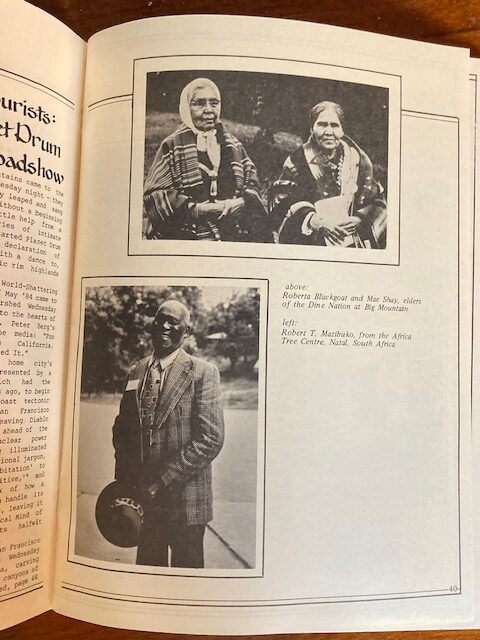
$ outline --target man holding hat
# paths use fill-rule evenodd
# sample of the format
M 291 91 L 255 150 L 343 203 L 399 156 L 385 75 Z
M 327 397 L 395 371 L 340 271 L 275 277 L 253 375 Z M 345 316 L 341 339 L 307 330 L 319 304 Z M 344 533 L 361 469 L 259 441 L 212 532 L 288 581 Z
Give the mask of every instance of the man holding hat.
M 212 518 L 211 462 L 218 455 L 223 443 L 223 413 L 220 403 L 219 371 L 215 365 L 187 354 L 182 348 L 183 341 L 191 332 L 190 313 L 183 304 L 175 300 L 170 300 L 159 306 L 151 327 L 153 353 L 135 364 L 130 371 L 117 417 L 113 427 L 113 440 L 116 461 L 115 479 L 143 492 L 147 497 L 143 524 L 140 532 L 136 562 L 141 565 L 168 566 L 170 549 L 170 565 L 177 567 L 204 568 L 203 539 L 206 525 Z

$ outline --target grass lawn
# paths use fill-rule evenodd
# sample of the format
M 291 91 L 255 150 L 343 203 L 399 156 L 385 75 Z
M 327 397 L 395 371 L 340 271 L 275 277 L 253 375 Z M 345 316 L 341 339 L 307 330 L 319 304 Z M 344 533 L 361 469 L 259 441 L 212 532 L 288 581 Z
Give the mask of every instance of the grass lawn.
M 256 410 L 258 403 L 258 384 L 257 380 L 248 378 L 233 378 L 225 380 L 223 378 L 221 384 L 223 405 L 225 409 L 235 409 L 240 410 L 245 409 Z M 119 405 L 122 395 L 111 393 L 99 393 L 90 395 L 82 394 L 82 401 L 87 402 L 110 404 Z
M 225 409 L 257 409 L 258 403 L 258 381 L 253 379 L 245 378 L 235 378 L 228 380 L 222 380 L 221 389 L 222 387 L 222 398 Z

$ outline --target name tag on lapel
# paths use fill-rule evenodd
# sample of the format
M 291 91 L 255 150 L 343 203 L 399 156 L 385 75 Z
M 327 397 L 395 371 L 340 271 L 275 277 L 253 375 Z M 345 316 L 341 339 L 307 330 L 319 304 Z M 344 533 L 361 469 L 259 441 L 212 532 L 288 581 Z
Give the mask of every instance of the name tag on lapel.
M 139 378 L 134 380 L 129 380 L 126 387 L 125 391 L 129 391 L 136 390 L 140 382 Z

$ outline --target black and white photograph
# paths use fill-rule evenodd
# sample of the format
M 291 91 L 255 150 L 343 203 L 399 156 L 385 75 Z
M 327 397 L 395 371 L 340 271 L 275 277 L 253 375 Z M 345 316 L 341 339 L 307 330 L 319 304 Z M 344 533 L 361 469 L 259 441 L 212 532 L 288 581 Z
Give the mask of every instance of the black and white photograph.
M 297 251 L 299 257 L 327 256 L 326 249 L 363 249 L 385 251 L 398 235 L 389 233 L 390 220 L 397 225 L 396 215 L 388 216 L 390 107 L 391 88 L 325 78 L 270 73 L 199 69 L 145 73 L 145 95 L 142 204 L 132 201 L 130 216 L 142 213 L 141 236 L 161 252 L 169 240 L 178 240 L 309 246 L 308 252 Z M 277 252 L 267 254 L 281 256 L 282 249 L 277 246 Z M 140 233 L 140 224 L 135 224 L 135 234 Z
M 264 286 L 256 281 L 221 280 L 220 284 L 119 284 L 116 278 L 109 286 L 84 286 L 84 319 L 81 352 L 81 377 L 77 412 L 77 478 L 74 556 L 82 564 L 82 558 L 126 565 L 184 574 L 199 570 L 261 571 L 261 542 L 262 518 L 263 450 L 264 424 L 260 425 L 264 359 L 262 348 Z

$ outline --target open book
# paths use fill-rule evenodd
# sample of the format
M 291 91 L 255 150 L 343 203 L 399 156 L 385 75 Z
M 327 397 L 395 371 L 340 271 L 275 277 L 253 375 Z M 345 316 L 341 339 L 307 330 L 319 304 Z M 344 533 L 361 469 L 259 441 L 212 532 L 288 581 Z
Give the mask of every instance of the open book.
M 85 43 L 57 21 L 20 0 L 9 0 L 0 6 L 2 54 L 0 105 L 0 622 L 5 628 L 51 608 L 70 616 L 110 626 L 185 633 L 240 634 L 288 632 L 474 627 L 480 604 L 475 588 L 473 535 L 477 496 L 471 466 L 477 436 L 472 427 L 474 146 L 472 116 L 477 107 L 477 71 L 464 50 L 303 23 L 257 18 L 191 16 L 150 19 L 108 29 Z

